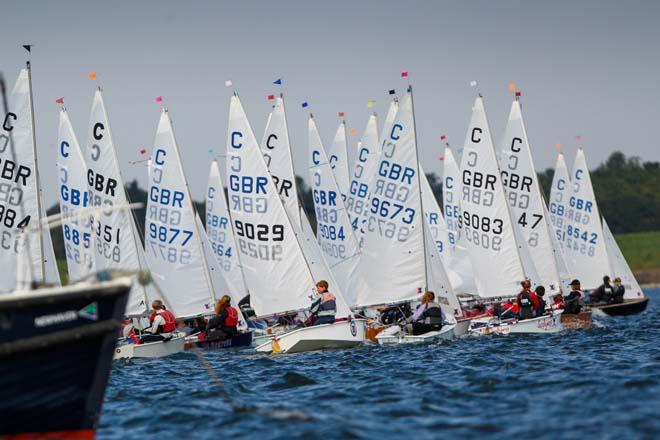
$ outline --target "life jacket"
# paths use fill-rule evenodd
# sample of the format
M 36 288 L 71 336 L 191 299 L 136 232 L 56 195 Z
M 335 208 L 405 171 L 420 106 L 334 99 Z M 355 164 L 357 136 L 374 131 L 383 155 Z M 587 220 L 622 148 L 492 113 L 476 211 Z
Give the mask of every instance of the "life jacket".
M 227 306 L 226 308 L 227 316 L 225 319 L 224 326 L 227 327 L 236 327 L 238 323 L 238 313 L 236 309 L 235 308 L 231 306 Z
M 538 309 L 540 307 L 540 303 L 539 298 L 535 292 L 533 291 L 529 291 L 529 295 L 533 305 L 534 309 Z
M 424 324 L 433 325 L 442 325 L 443 321 L 443 317 L 441 309 L 438 303 L 430 302 L 426 304 L 426 308 L 421 317 Z
M 551 307 L 552 310 L 561 310 L 564 308 L 564 304 L 563 301 L 559 300 L 555 300 Z
M 168 310 L 162 310 L 155 312 L 150 315 L 150 321 L 152 324 L 157 316 L 160 315 L 165 319 L 165 325 L 160 325 L 158 329 L 158 333 L 170 333 L 176 330 L 176 319 L 174 315 Z
M 322 298 L 320 306 L 319 305 L 317 316 L 334 316 L 336 313 L 336 297 L 332 293 L 328 292 L 322 292 Z
M 522 319 L 528 319 L 534 317 L 535 313 L 534 311 L 535 309 L 529 290 L 524 290 L 519 293 L 518 298 L 518 304 L 520 308 L 520 314 Z

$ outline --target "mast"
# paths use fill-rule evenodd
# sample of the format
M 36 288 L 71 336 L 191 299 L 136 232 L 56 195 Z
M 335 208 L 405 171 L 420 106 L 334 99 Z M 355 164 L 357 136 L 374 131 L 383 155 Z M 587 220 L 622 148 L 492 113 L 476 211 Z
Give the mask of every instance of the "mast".
M 31 65 L 30 61 L 25 62 L 28 76 L 30 108 L 32 131 L 32 144 L 35 168 L 35 179 L 37 187 L 37 207 L 39 218 L 39 244 L 40 242 L 39 249 L 42 282 L 45 282 L 46 277 L 45 268 L 45 262 L 43 236 L 41 232 L 42 198 L 42 188 L 40 183 L 36 144 L 36 134 L 34 116 L 34 111 L 32 87 L 31 72 Z
M 201 240 L 201 236 L 198 225 L 197 218 L 194 218 L 193 221 L 195 230 L 197 234 L 199 249 L 204 266 L 204 271 L 205 278 L 210 294 L 210 298 L 215 302 L 216 298 L 212 283 L 210 278 L 209 267 Z M 176 140 L 172 122 L 167 108 L 163 108 L 163 110 L 168 116 L 168 121 L 172 135 L 174 139 L 175 150 L 177 157 L 178 165 L 182 172 L 186 193 L 195 217 L 198 217 L 191 195 L 187 179 L 184 172 L 178 146 Z
M 424 284 L 425 282 L 424 290 L 428 290 L 428 273 L 427 262 L 426 247 L 427 245 L 426 240 L 425 223 L 426 221 L 424 212 L 423 203 L 421 180 L 419 162 L 419 154 L 417 142 L 417 137 L 416 122 L 414 110 L 413 90 L 411 85 L 409 85 L 408 90 L 411 95 L 411 104 L 413 120 L 413 126 L 415 145 L 415 152 L 417 163 L 417 169 L 418 183 L 420 203 L 422 223 L 422 238 L 423 244 L 424 266 Z

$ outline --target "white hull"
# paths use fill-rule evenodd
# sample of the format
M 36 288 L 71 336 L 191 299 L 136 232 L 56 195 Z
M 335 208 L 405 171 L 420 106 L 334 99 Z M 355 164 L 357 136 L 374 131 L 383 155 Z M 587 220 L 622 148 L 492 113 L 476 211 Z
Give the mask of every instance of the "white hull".
M 343 321 L 332 324 L 326 324 L 296 329 L 286 333 L 278 335 L 270 335 L 270 340 L 255 348 L 256 351 L 262 353 L 294 353 L 326 349 L 354 348 L 364 343 L 365 337 L 365 326 L 366 321 L 361 319 L 356 319 L 349 321 Z
M 469 332 L 471 321 L 471 319 L 467 318 L 463 319 L 461 319 L 457 321 L 454 331 L 456 337 L 461 337 L 467 335 Z
M 540 317 L 524 320 L 514 321 L 516 320 L 499 322 L 497 318 L 490 317 L 486 318 L 473 319 L 470 328 L 470 333 L 478 335 L 503 334 L 527 334 L 556 333 L 563 330 L 561 322 L 561 312 L 555 312 L 551 315 L 544 315 Z
M 454 339 L 455 335 L 454 330 L 457 324 L 449 324 L 442 327 L 440 331 L 434 331 L 419 335 L 412 335 L 402 332 L 400 327 L 396 325 L 388 328 L 379 333 L 375 338 L 380 346 L 392 345 L 422 343 L 429 343 L 444 340 L 449 340 Z
M 113 359 L 150 358 L 158 358 L 167 356 L 184 351 L 184 347 L 185 335 L 178 335 L 167 341 L 162 341 L 139 344 L 127 344 L 116 347 Z

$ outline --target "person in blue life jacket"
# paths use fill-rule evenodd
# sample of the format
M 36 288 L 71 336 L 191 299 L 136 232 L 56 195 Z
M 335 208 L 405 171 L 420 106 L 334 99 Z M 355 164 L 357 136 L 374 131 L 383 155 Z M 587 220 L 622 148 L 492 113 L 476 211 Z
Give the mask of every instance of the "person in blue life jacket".
M 546 304 L 546 302 L 544 298 L 545 292 L 545 287 L 541 285 L 540 285 L 535 288 L 535 292 L 538 299 L 538 305 L 535 310 L 536 317 L 542 316 L 545 312 Z
M 435 299 L 435 294 L 431 291 L 426 291 L 422 297 L 420 304 L 413 315 L 406 319 L 407 327 L 408 331 L 415 335 L 421 335 L 433 331 L 437 331 L 441 330 L 444 321 L 444 317 L 440 305 L 434 301 Z
M 316 285 L 316 292 L 312 299 L 312 304 L 310 310 L 311 314 L 310 319 L 306 324 L 311 325 L 331 324 L 335 322 L 335 317 L 337 309 L 336 302 L 336 297 L 328 291 L 329 286 L 328 282 L 324 280 L 320 280 Z

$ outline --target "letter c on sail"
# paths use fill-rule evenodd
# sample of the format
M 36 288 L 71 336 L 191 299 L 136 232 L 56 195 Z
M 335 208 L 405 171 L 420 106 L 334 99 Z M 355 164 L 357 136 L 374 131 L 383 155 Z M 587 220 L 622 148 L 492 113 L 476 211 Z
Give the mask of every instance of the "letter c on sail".
M 400 139 L 400 135 L 399 134 L 395 134 L 395 130 L 396 132 L 397 128 L 400 132 L 403 128 L 400 124 L 394 124 L 391 131 L 390 138 L 393 140 L 398 140 Z
M 453 177 L 450 176 L 445 178 L 445 188 L 450 189 L 454 188 L 453 187 Z
M 474 143 L 479 143 L 481 140 L 481 138 L 475 138 L 475 134 L 479 133 L 480 134 L 483 132 L 481 128 L 478 127 L 474 127 L 471 134 L 471 141 Z
M 60 152 L 63 158 L 64 156 L 65 158 L 69 156 L 69 153 L 64 150 L 69 148 L 69 143 L 66 141 L 62 141 L 60 147 Z
M 312 153 L 312 161 L 314 165 L 317 165 L 321 162 L 317 159 L 320 154 L 318 150 L 313 150 Z
M 3 125 L 3 129 L 9 132 L 13 130 L 13 125 L 11 125 L 9 121 L 10 117 L 12 117 L 15 121 L 17 118 L 16 114 L 10 112 L 8 113 L 7 113 L 4 119 Z
M 239 141 L 242 137 L 243 136 L 241 132 L 235 131 L 231 133 L 231 146 L 234 148 L 241 148 L 243 144 Z
M 521 151 L 520 146 L 516 146 L 516 143 L 522 144 L 522 140 L 520 138 L 516 137 L 512 139 L 511 147 L 511 151 L 515 152 L 519 152 Z
M 557 184 L 557 189 L 561 191 L 565 189 L 565 183 L 566 183 L 564 179 L 558 179 Z
M 583 170 L 581 169 L 577 169 L 575 173 L 575 179 L 577 180 L 581 180 L 582 178 Z
M 208 194 L 207 195 L 209 199 L 213 199 L 215 196 L 215 191 L 216 191 L 214 187 L 210 186 L 209 186 L 208 190 Z
M 270 134 L 267 139 L 266 143 L 266 147 L 271 150 L 275 148 L 275 146 L 273 145 L 271 145 L 271 140 L 276 140 L 279 138 L 274 134 Z
M 102 130 L 105 128 L 103 124 L 99 122 L 97 122 L 94 126 L 93 131 L 93 135 L 94 139 L 99 140 L 103 138 Z
M 165 161 L 164 160 L 164 156 L 166 156 L 166 151 L 162 149 L 158 149 L 156 152 L 155 156 L 154 163 L 158 165 L 164 165 Z

